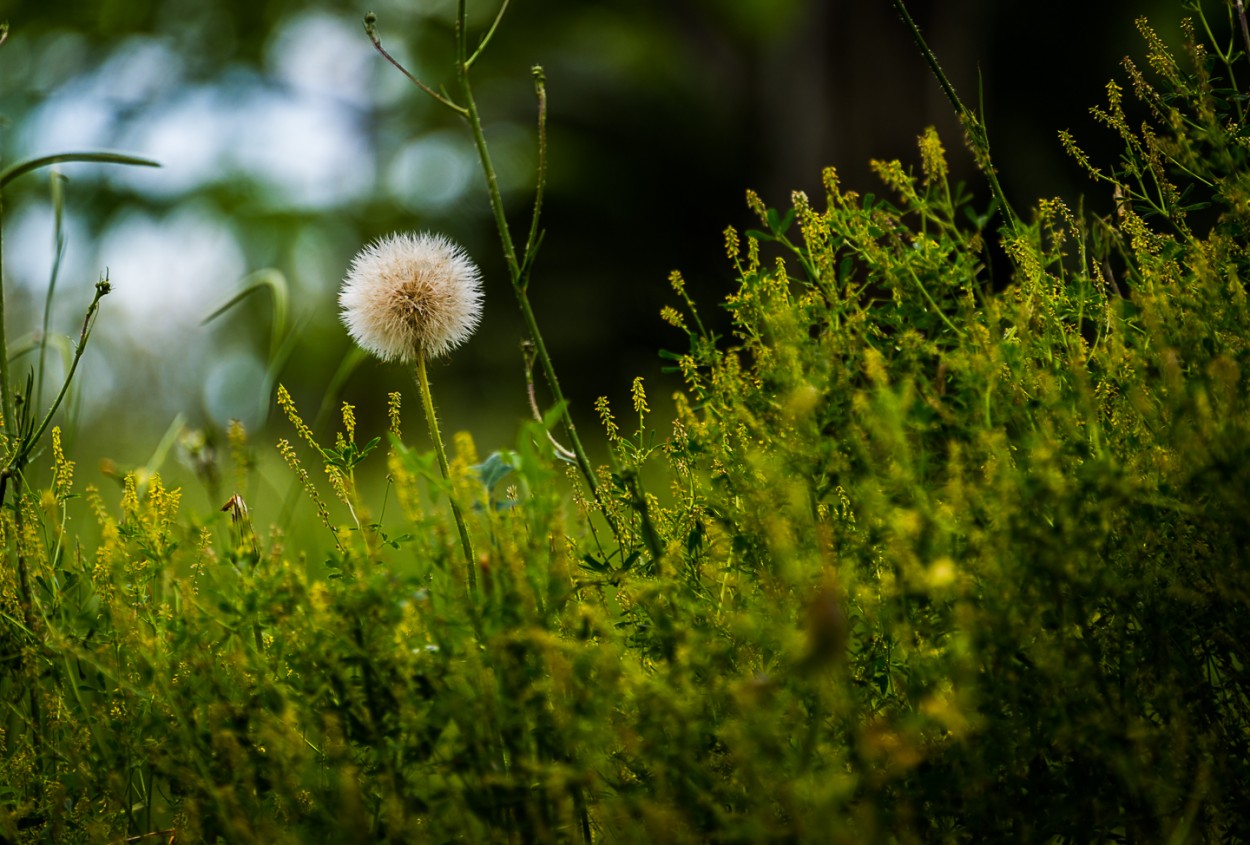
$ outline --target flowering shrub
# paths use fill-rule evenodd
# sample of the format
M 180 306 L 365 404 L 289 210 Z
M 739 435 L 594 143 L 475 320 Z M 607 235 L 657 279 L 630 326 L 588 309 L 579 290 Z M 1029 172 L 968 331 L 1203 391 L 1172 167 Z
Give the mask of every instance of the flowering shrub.
M 635 381 L 630 424 L 598 403 L 612 458 L 589 479 L 561 442 L 562 405 L 523 427 L 513 450 L 482 456 L 464 433 L 443 462 L 404 440 L 399 395 L 389 398 L 390 432 L 359 446 L 350 405 L 333 448 L 321 446 L 284 390 L 279 398 L 303 445 L 282 452 L 323 513 L 330 578 L 313 578 L 235 504 L 226 544 L 157 479 L 128 478 L 119 508 L 85 490 L 102 541 L 81 552 L 57 528 L 74 495 L 72 466 L 53 439 L 53 481 L 44 492 L 23 488 L 0 518 L 9 561 L 0 574 L 0 687 L 9 706 L 0 725 L 0 841 L 25 842 L 555 842 L 1242 841 L 1250 837 L 1250 572 L 1250 385 L 1244 97 L 1219 80 L 1245 58 L 1190 42 L 1188 64 L 1180 65 L 1143 23 L 1159 91 L 1130 64 L 1135 91 L 1153 119 L 1134 129 L 1114 85 L 1102 118 L 1126 143 L 1118 166 L 1101 170 L 1063 140 L 1118 204 L 1104 219 L 1049 198 L 995 230 L 948 179 L 942 142 L 931 130 L 920 137 L 919 169 L 888 161 L 874 165 L 894 199 L 854 195 L 827 170 L 822 208 L 801 194 L 783 214 L 748 196 L 762 229 L 725 234 L 738 285 L 726 300 L 732 335 L 711 334 L 677 273 L 667 320 L 687 333 L 688 349 L 667 354 L 684 381 L 676 418 L 662 438 L 654 433 L 644 384 Z M 364 460 L 385 462 L 399 516 L 362 503 L 352 472 Z M 1002 249 L 1011 277 L 989 279 L 990 252 Z M 353 521 L 337 526 L 324 501 L 343 502 Z M 523 294 L 529 253 L 514 278 Z

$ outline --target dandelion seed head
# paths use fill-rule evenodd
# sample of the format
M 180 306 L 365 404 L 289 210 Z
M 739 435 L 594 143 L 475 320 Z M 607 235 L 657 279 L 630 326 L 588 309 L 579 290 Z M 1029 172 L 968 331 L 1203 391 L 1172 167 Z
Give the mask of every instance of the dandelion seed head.
M 481 273 L 462 248 L 443 236 L 429 233 L 391 235 L 369 244 L 354 257 L 339 294 L 342 321 L 357 344 L 382 360 L 409 362 L 420 356 L 431 358 L 442 355 L 466 341 L 480 322 L 482 304 Z

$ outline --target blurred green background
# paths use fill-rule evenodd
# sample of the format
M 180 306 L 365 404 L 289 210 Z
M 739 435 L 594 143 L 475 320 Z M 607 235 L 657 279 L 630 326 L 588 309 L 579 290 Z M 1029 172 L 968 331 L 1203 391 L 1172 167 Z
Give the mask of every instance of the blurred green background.
M 67 164 L 66 247 L 52 320 L 52 330 L 75 335 L 94 282 L 107 270 L 112 282 L 72 410 L 72 453 L 85 462 L 109 456 L 122 468 L 143 464 L 177 415 L 214 437 L 231 417 L 244 420 L 261 449 L 289 431 L 266 392 L 265 367 L 274 340 L 271 302 L 258 295 L 208 325 L 202 322 L 256 270 L 275 267 L 287 280 L 295 345 L 279 376 L 311 419 L 350 346 L 334 304 L 337 285 L 355 250 L 373 237 L 403 229 L 435 229 L 462 241 L 486 272 L 486 317 L 476 337 L 430 372 L 446 430 L 470 429 L 483 453 L 510 444 L 527 409 L 517 316 L 468 132 L 375 54 L 360 24 L 365 11 L 375 11 L 383 44 L 429 85 L 449 84 L 454 0 L 358 4 L 288 0 L 0 0 L 12 34 L 0 53 L 0 155 L 5 163 L 56 151 L 107 148 L 149 156 L 164 163 L 160 170 Z M 988 195 L 972 167 L 949 107 L 887 0 L 517 0 L 475 72 L 478 100 L 517 227 L 526 225 L 536 156 L 531 65 L 545 66 L 550 106 L 550 169 L 543 244 L 532 285 L 534 304 L 576 415 L 593 432 L 593 400 L 606 393 L 623 416 L 633 376 L 646 377 L 653 408 L 663 414 L 676 381 L 663 373 L 656 350 L 685 342 L 656 315 L 672 298 L 666 275 L 680 268 L 710 319 L 733 281 L 720 234 L 727 225 L 752 226 L 742 195 L 752 187 L 771 205 L 784 205 L 795 188 L 819 198 L 819 169 L 832 163 L 856 190 L 880 192 L 866 165 L 872 157 L 914 159 L 914 137 L 935 124 L 982 208 Z M 1145 13 L 1171 42 L 1182 10 L 1176 1 L 1020 4 L 981 0 L 912 3 L 915 16 L 967 102 L 982 103 L 1007 192 L 1021 208 L 1040 196 L 1075 197 L 1092 186 L 1061 152 L 1055 131 L 1069 127 L 1097 158 L 1113 141 L 1087 114 L 1125 54 L 1142 54 L 1133 18 Z M 16 182 L 5 195 L 5 266 L 10 338 L 38 327 L 55 254 L 48 172 Z M 409 374 L 369 359 L 345 383 L 341 396 L 356 404 L 365 436 L 382 431 L 387 389 L 406 392 L 410 440 L 421 428 Z M 474 37 L 492 19 L 498 3 L 469 1 Z M 1111 198 L 1094 193 L 1087 205 L 1107 209 Z

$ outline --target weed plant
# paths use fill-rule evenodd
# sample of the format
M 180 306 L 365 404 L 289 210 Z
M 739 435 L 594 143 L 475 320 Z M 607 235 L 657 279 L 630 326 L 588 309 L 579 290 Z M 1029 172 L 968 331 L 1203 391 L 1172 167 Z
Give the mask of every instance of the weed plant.
M 800 193 L 783 212 L 747 195 L 761 228 L 724 236 L 737 284 L 725 300 L 733 331 L 717 337 L 674 273 L 676 304 L 662 314 L 689 339 L 684 351 L 665 353 L 684 381 L 672 427 L 657 434 L 640 380 L 628 414 L 598 401 L 611 461 L 590 468 L 559 395 L 518 432 L 515 449 L 480 456 L 470 434 L 455 435 L 447 467 L 405 438 L 400 395 L 387 397 L 390 427 L 360 444 L 353 407 L 344 404 L 333 446 L 323 445 L 283 389 L 277 395 L 295 434 L 278 447 L 322 517 L 325 570 L 293 556 L 233 497 L 217 519 L 180 510 L 180 491 L 129 475 L 120 504 L 74 486 L 73 467 L 52 430 L 49 483 L 35 485 L 16 462 L 0 522 L 6 556 L 0 579 L 0 842 L 1143 842 L 1250 840 L 1250 386 L 1249 382 L 1250 162 L 1244 86 L 1250 37 L 1238 1 L 1214 22 L 1195 4 L 1179 59 L 1143 21 L 1148 71 L 1124 64 L 1142 121 L 1133 118 L 1117 83 L 1095 115 L 1124 141 L 1120 161 L 1096 165 L 1066 133 L 1061 140 L 1115 208 L 1105 217 L 1048 197 L 1021 216 L 996 202 L 986 211 L 949 179 L 943 143 L 931 129 L 920 136 L 918 166 L 875 162 L 889 198 L 848 192 L 827 169 L 821 208 Z M 525 296 L 540 234 L 537 202 L 527 245 L 518 258 L 500 205 L 496 219 L 542 371 L 551 369 Z M 353 474 L 363 460 L 386 462 L 386 500 L 363 502 Z M 96 548 L 78 546 L 63 528 L 68 508 L 86 508 L 102 531 Z M 981 167 L 994 173 L 985 132 L 950 89 Z M 477 588 L 468 590 L 462 540 L 448 503 L 456 504 L 476 558 Z M 6 454 L 25 456 L 19 416 L 5 404 Z M 472 99 L 464 28 L 458 70 L 463 103 Z M 477 111 L 463 107 L 490 174 Z M 246 435 L 236 427 L 231 444 L 245 465 Z

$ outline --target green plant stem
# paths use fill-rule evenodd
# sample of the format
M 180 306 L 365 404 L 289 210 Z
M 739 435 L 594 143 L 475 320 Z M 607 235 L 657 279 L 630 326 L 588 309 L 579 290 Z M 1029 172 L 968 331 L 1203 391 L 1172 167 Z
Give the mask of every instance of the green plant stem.
M 449 465 L 436 416 L 429 385 L 425 360 L 425 355 L 417 357 L 416 372 L 422 402 L 431 438 L 434 444 L 442 475 L 451 487 L 449 491 L 449 499 L 458 530 L 466 562 L 468 587 L 471 592 L 475 593 L 477 589 L 476 571 L 474 554 L 463 517 L 455 498 Z
M 54 214 L 53 261 L 45 300 L 38 352 L 37 379 L 33 396 L 42 399 L 47 347 L 52 306 L 66 246 L 66 238 L 64 230 L 64 192 L 63 183 L 67 180 L 62 174 L 54 170 L 51 174 L 50 182 Z
M 623 483 L 630 497 L 631 506 L 640 517 L 642 537 L 648 550 L 652 555 L 657 574 L 663 555 L 663 545 L 651 519 L 646 498 L 641 488 L 637 470 L 633 467 L 624 470 L 620 473 Z
M 926 300 L 938 316 L 955 335 L 959 337 L 964 337 L 964 332 L 953 323 L 928 291 L 926 287 L 914 270 L 908 268 L 908 273 Z
M 376 32 L 376 18 L 371 14 L 365 16 L 365 29 L 376 50 L 424 92 L 463 118 L 468 123 L 487 184 L 489 199 L 515 295 L 554 402 L 562 408 L 562 420 L 575 460 L 601 512 L 618 541 L 622 542 L 619 529 L 607 506 L 601 486 L 581 441 L 528 297 L 528 278 L 534 255 L 541 238 L 539 223 L 546 172 L 546 98 L 543 73 L 540 66 L 533 69 L 539 105 L 539 171 L 535 202 L 524 254 L 519 257 L 507 221 L 501 193 L 469 78 L 469 71 L 492 36 L 507 6 L 502 6 L 490 30 L 472 55 L 468 54 L 465 0 L 459 0 L 456 25 L 457 74 L 464 103 L 457 103 L 421 82 L 384 49 Z
M 931 69 L 968 134 L 978 165 L 988 181 L 991 191 L 1007 218 L 1009 227 L 1014 231 L 1019 228 L 1019 218 L 1006 198 L 992 163 L 988 138 L 983 121 L 962 103 L 953 85 L 942 69 L 936 55 L 926 42 L 919 28 L 909 13 L 903 0 L 892 0 L 894 7 L 908 28 L 918 48 Z
M 489 28 L 472 55 L 468 57 L 465 63 L 467 67 L 471 67 L 476 60 L 483 52 L 493 37 L 509 6 L 510 0 L 503 0 L 502 4 Z
M 1250 54 L 1250 24 L 1247 20 L 1247 16 L 1243 2 L 1243 0 L 1236 0 L 1235 5 L 1241 31 L 1246 47 L 1248 56 Z
M 0 412 L 4 413 L 1 423 L 9 440 L 10 451 L 0 472 L 0 506 L 4 503 L 8 479 L 20 473 L 25 460 L 43 432 L 65 394 L 84 347 L 94 312 L 102 295 L 108 292 L 107 281 L 97 283 L 97 296 L 88 312 L 83 334 L 70 371 L 55 402 L 36 433 L 29 437 L 23 437 L 17 426 L 13 389 L 11 385 L 5 315 L 4 287 L 2 282 L 3 264 L 3 188 L 10 182 L 24 174 L 49 165 L 72 162 L 87 162 L 159 167 L 159 163 L 149 159 L 118 153 L 87 151 L 62 153 L 20 161 L 0 171 Z M 7 24 L 0 28 L 0 44 L 7 38 Z
M 376 33 L 376 17 L 371 13 L 365 16 L 364 25 L 367 34 L 376 50 L 393 66 L 421 90 L 435 100 L 458 114 L 464 115 L 464 109 L 448 99 L 438 92 L 428 87 L 410 72 L 383 47 Z
M 603 499 L 602 490 L 578 433 L 528 297 L 524 268 L 528 269 L 529 255 L 523 261 L 519 260 L 507 221 L 502 197 L 468 76 L 469 67 L 464 52 L 464 39 L 463 0 L 461 0 L 459 76 L 465 111 L 486 180 L 493 215 L 496 223 L 517 301 L 553 398 L 562 408 L 564 427 L 578 466 L 605 518 L 620 541 L 619 531 Z M 545 90 L 540 96 L 540 103 L 545 107 Z M 531 224 L 531 232 L 537 232 L 537 221 Z M 531 248 L 537 237 L 535 233 L 527 248 Z
M 101 300 L 112 289 L 107 279 L 97 282 L 95 296 L 86 313 L 78 344 L 59 392 L 38 426 L 27 435 L 15 430 L 16 420 L 11 407 L 6 407 L 6 419 L 15 421 L 6 425 L 9 431 L 11 451 L 0 473 L 0 506 L 4 504 L 9 479 L 20 475 L 30 454 L 49 426 L 54 415 L 67 393 L 87 344 Z M 0 328 L 0 349 L 5 351 L 0 357 L 0 377 L 8 388 L 7 346 L 2 328 Z M 11 406 L 12 401 L 11 390 L 6 389 L 4 395 L 6 402 Z M 3 296 L 0 290 L 0 324 L 3 324 Z
M 24 517 L 20 497 L 14 504 L 14 544 L 19 581 L 20 600 L 25 628 L 34 643 L 40 642 L 42 632 L 36 616 L 26 557 L 24 551 Z M 21 665 L 28 675 L 29 689 L 29 701 L 32 741 L 36 761 L 43 758 L 44 727 L 39 692 L 39 683 L 27 652 L 22 650 Z
M 16 421 L 10 376 L 6 324 L 4 286 L 0 278 L 0 410 L 3 414 L 2 424 L 13 448 L 16 448 Z M 3 194 L 0 190 L 0 276 L 3 269 Z M 3 504 L 3 480 L 0 480 L 0 504 Z
M 0 422 L 9 438 L 12 451 L 8 464 L 0 474 L 0 506 L 2 506 L 13 459 L 19 444 L 16 434 L 16 419 L 10 380 L 3 277 L 3 197 L 0 189 L 0 400 L 2 404 L 3 418 Z M 14 538 L 23 623 L 30 636 L 34 637 L 34 617 L 33 599 L 25 557 L 22 552 L 22 513 L 19 501 L 14 508 L 16 530 Z M 43 725 L 37 685 L 32 683 L 28 693 L 33 736 L 32 740 L 37 761 L 42 755 Z
M 20 460 L 24 461 L 46 430 L 67 393 L 87 344 L 98 312 L 101 299 L 111 291 L 110 283 L 106 279 L 97 283 L 95 296 L 86 313 L 78 342 L 68 371 L 57 396 L 42 419 L 40 424 L 24 445 L 19 455 Z
M 538 106 L 537 130 L 538 138 L 538 156 L 535 194 L 531 218 L 531 224 L 524 251 L 521 273 L 520 287 L 527 290 L 529 279 L 529 272 L 541 235 L 539 226 L 544 195 L 547 167 L 546 121 L 547 105 L 545 83 L 545 74 L 541 66 L 535 65 L 532 69 Z

